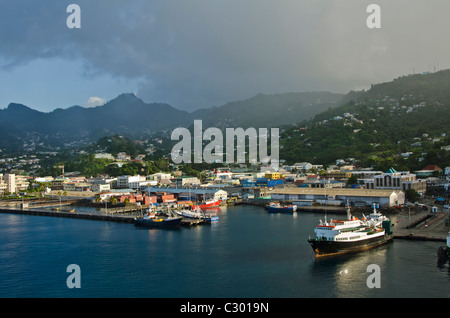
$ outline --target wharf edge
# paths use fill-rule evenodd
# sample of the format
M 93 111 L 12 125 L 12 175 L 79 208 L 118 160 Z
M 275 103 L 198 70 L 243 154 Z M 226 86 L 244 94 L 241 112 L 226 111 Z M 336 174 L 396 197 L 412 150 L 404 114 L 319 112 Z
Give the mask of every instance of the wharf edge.
M 87 212 L 64 212 L 56 211 L 38 210 L 12 209 L 0 208 L 0 213 L 15 214 L 33 215 L 40 216 L 61 217 L 81 219 L 97 220 L 102 221 L 108 221 L 122 223 L 127 223 L 131 224 L 135 222 L 135 216 L 125 215 L 115 215 L 95 214 Z M 446 237 L 435 236 L 423 234 L 413 234 L 401 233 L 403 231 L 399 231 L 400 233 L 395 233 L 394 229 L 393 239 L 417 240 L 420 241 L 433 241 L 446 242 Z M 186 222 L 182 225 L 187 226 L 197 225 L 199 223 L 193 224 L 189 223 L 188 225 Z

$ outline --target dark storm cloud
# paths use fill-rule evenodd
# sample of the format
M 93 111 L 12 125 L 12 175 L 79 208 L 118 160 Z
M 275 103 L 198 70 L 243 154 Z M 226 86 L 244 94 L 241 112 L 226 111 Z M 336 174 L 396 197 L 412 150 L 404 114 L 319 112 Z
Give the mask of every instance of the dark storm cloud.
M 419 71 L 429 71 L 432 67 L 450 68 L 449 24 L 447 17 L 450 7 L 450 1 L 435 0 L 430 3 L 418 0 L 378 1 L 345 0 L 325 1 L 299 0 L 141 0 L 125 1 L 75 0 L 71 1 L 49 0 L 3 0 L 0 15 L 1 58 L 3 69 L 10 69 L 38 58 L 62 58 L 84 61 L 84 75 L 106 74 L 116 77 L 140 80 L 139 96 L 148 101 L 168 102 L 179 108 L 193 108 L 215 106 L 231 100 L 249 97 L 260 92 L 269 93 L 292 91 L 323 90 L 345 92 L 412 72 L 413 68 Z M 371 30 L 366 27 L 366 6 L 374 1 L 382 7 L 382 29 Z M 66 24 L 66 7 L 71 3 L 77 3 L 82 9 L 81 29 L 67 29 Z

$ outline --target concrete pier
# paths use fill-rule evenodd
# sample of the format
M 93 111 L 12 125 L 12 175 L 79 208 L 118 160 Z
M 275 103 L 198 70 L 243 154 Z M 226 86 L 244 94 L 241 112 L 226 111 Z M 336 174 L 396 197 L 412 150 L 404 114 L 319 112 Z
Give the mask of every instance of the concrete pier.
M 390 217 L 391 221 L 394 226 L 392 229 L 394 234 L 394 239 L 423 240 L 445 242 L 450 228 L 445 222 L 448 218 L 448 213 L 442 212 L 438 213 L 418 212 L 410 212 L 406 211 Z

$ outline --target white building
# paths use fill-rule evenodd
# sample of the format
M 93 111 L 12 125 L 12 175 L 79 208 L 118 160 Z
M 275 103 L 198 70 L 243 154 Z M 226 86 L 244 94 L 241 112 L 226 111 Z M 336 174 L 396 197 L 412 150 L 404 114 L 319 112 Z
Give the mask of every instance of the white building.
M 27 190 L 29 183 L 26 176 L 11 174 L 0 174 L 0 193 L 6 193 L 4 192 L 12 193 L 16 193 L 18 192 Z
M 129 186 L 132 184 L 135 186 L 140 182 L 146 181 L 146 178 L 147 177 L 138 175 L 134 176 L 125 175 L 123 176 L 117 177 L 117 188 L 122 189 L 132 188 Z
M 306 162 L 303 162 L 299 163 L 295 163 L 292 167 L 292 169 L 303 170 L 308 170 L 312 169 L 313 165 L 310 163 Z
M 7 185 L 5 181 L 4 182 L 3 174 L 0 174 L 0 193 L 4 193 L 7 192 Z
M 115 159 L 113 155 L 112 157 L 112 154 L 108 153 L 98 153 L 93 156 L 97 159 L 102 159 L 113 160 Z

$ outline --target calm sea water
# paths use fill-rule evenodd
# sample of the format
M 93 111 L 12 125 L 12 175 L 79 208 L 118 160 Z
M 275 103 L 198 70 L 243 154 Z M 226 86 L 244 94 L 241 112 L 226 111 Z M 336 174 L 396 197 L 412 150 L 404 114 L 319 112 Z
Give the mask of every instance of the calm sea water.
M 307 240 L 322 215 L 306 213 L 292 215 L 267 213 L 263 208 L 250 206 L 220 208 L 220 221 L 216 224 L 170 230 L 137 228 L 131 224 L 63 218 L 4 214 L 0 214 L 0 297 L 89 297 L 212 298 L 293 298 L 318 297 L 450 297 L 450 273 L 448 264 L 438 267 L 436 260 L 436 249 L 445 243 L 396 240 L 379 248 L 358 254 L 315 260 Z M 78 264 L 81 270 L 81 288 L 68 289 L 66 281 L 70 274 L 66 270 L 69 264 Z M 370 264 L 378 264 L 381 270 L 381 288 L 368 288 L 366 282 L 369 276 L 367 268 Z

